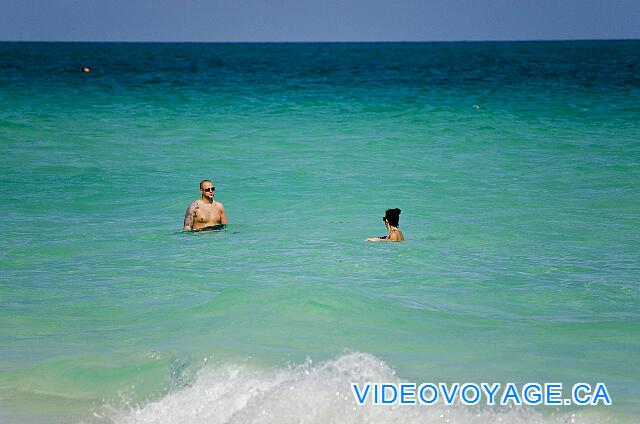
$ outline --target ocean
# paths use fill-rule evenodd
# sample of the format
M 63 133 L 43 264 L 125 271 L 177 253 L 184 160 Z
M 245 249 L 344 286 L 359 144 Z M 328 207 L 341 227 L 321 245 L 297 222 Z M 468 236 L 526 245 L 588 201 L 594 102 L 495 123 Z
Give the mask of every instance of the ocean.
M 7 423 L 633 423 L 640 418 L 640 61 L 640 41 L 577 41 L 561 42 L 189 44 L 85 43 L 0 43 L 0 422 Z M 351 382 L 474 382 L 605 383 L 613 403 L 609 406 L 356 406 Z M 182 222 L 187 205 L 200 196 L 198 183 L 211 178 L 231 223 L 221 231 L 183 233 Z M 365 238 L 387 234 L 381 219 L 388 208 L 399 208 L 403 243 L 366 243 Z

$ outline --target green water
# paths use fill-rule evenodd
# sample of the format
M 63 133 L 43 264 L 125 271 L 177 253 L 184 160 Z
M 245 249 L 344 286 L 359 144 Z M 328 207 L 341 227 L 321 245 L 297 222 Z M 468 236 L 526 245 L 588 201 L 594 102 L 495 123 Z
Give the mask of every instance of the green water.
M 229 405 L 240 401 L 250 380 L 270 381 L 306 359 L 344 365 L 355 379 L 362 375 L 357 365 L 382 361 L 407 381 L 606 383 L 614 403 L 611 407 L 570 408 L 510 419 L 536 423 L 576 412 L 581 418 L 630 423 L 640 415 L 636 401 L 640 378 L 640 223 L 640 42 L 401 44 L 0 44 L 0 364 L 0 416 L 3 422 L 148 422 L 127 410 L 135 404 L 157 422 L 226 422 L 197 413 L 191 421 L 170 414 L 186 407 L 205 408 L 208 400 L 197 388 L 229 389 Z M 198 195 L 198 181 L 210 177 L 231 221 L 223 232 L 181 233 L 184 210 Z M 402 243 L 364 243 L 365 238 L 386 233 L 380 218 L 389 207 L 401 208 L 400 226 L 407 240 Z M 310 417 L 289 404 L 276 422 L 395 422 L 394 414 L 368 419 Z M 313 399 L 336 375 L 320 377 L 317 391 L 302 383 L 293 406 Z M 219 371 L 237 365 L 267 375 L 236 380 Z M 261 422 L 240 407 L 234 422 Z M 143 408 L 155 401 L 170 411 L 166 417 Z M 415 422 L 438 422 L 431 412 L 419 411 Z M 343 359 L 345 349 L 370 356 Z M 336 406 L 321 402 L 316 406 L 325 412 Z M 452 422 L 467 422 L 464 414 L 453 415 Z M 172 401 L 181 396 L 188 400 L 176 407 Z M 78 71 L 83 65 L 94 69 L 87 75 Z

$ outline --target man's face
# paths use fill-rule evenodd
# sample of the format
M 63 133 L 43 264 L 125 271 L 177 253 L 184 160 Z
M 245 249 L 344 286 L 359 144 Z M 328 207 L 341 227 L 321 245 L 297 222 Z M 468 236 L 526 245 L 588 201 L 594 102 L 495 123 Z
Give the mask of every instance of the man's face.
M 213 183 L 207 181 L 202 184 L 201 193 L 204 197 L 211 199 L 214 197 L 215 193 L 215 188 L 213 184 Z

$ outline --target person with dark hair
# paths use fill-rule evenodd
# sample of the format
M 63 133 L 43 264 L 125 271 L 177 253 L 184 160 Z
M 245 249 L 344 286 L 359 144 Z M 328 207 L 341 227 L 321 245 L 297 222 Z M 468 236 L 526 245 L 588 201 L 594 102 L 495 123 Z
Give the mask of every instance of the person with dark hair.
M 211 227 L 228 224 L 228 220 L 224 206 L 220 202 L 214 201 L 215 189 L 212 181 L 205 179 L 200 182 L 200 189 L 201 197 L 190 204 L 185 214 L 183 229 L 187 231 L 194 230 L 199 230 Z
M 404 240 L 403 232 L 399 230 L 399 217 L 401 210 L 397 208 L 386 210 L 385 216 L 383 217 L 383 221 L 388 231 L 389 232 L 387 236 L 368 238 L 367 237 L 366 241 L 384 241 L 399 242 Z

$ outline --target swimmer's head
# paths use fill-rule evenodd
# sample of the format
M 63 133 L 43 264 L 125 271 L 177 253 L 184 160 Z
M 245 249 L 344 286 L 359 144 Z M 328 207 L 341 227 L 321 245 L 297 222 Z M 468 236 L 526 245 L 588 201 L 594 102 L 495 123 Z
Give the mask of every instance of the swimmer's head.
M 215 191 L 215 188 L 212 181 L 205 179 L 200 182 L 200 188 L 201 194 L 207 198 L 212 199 L 213 199 Z
M 385 221 L 391 226 L 396 227 L 398 227 L 399 220 L 399 216 L 401 212 L 401 210 L 397 208 L 393 208 L 395 209 L 390 209 L 386 210 L 385 217 L 382 219 Z
M 82 72 L 87 73 L 91 72 L 91 69 L 88 67 L 83 67 L 82 70 Z

